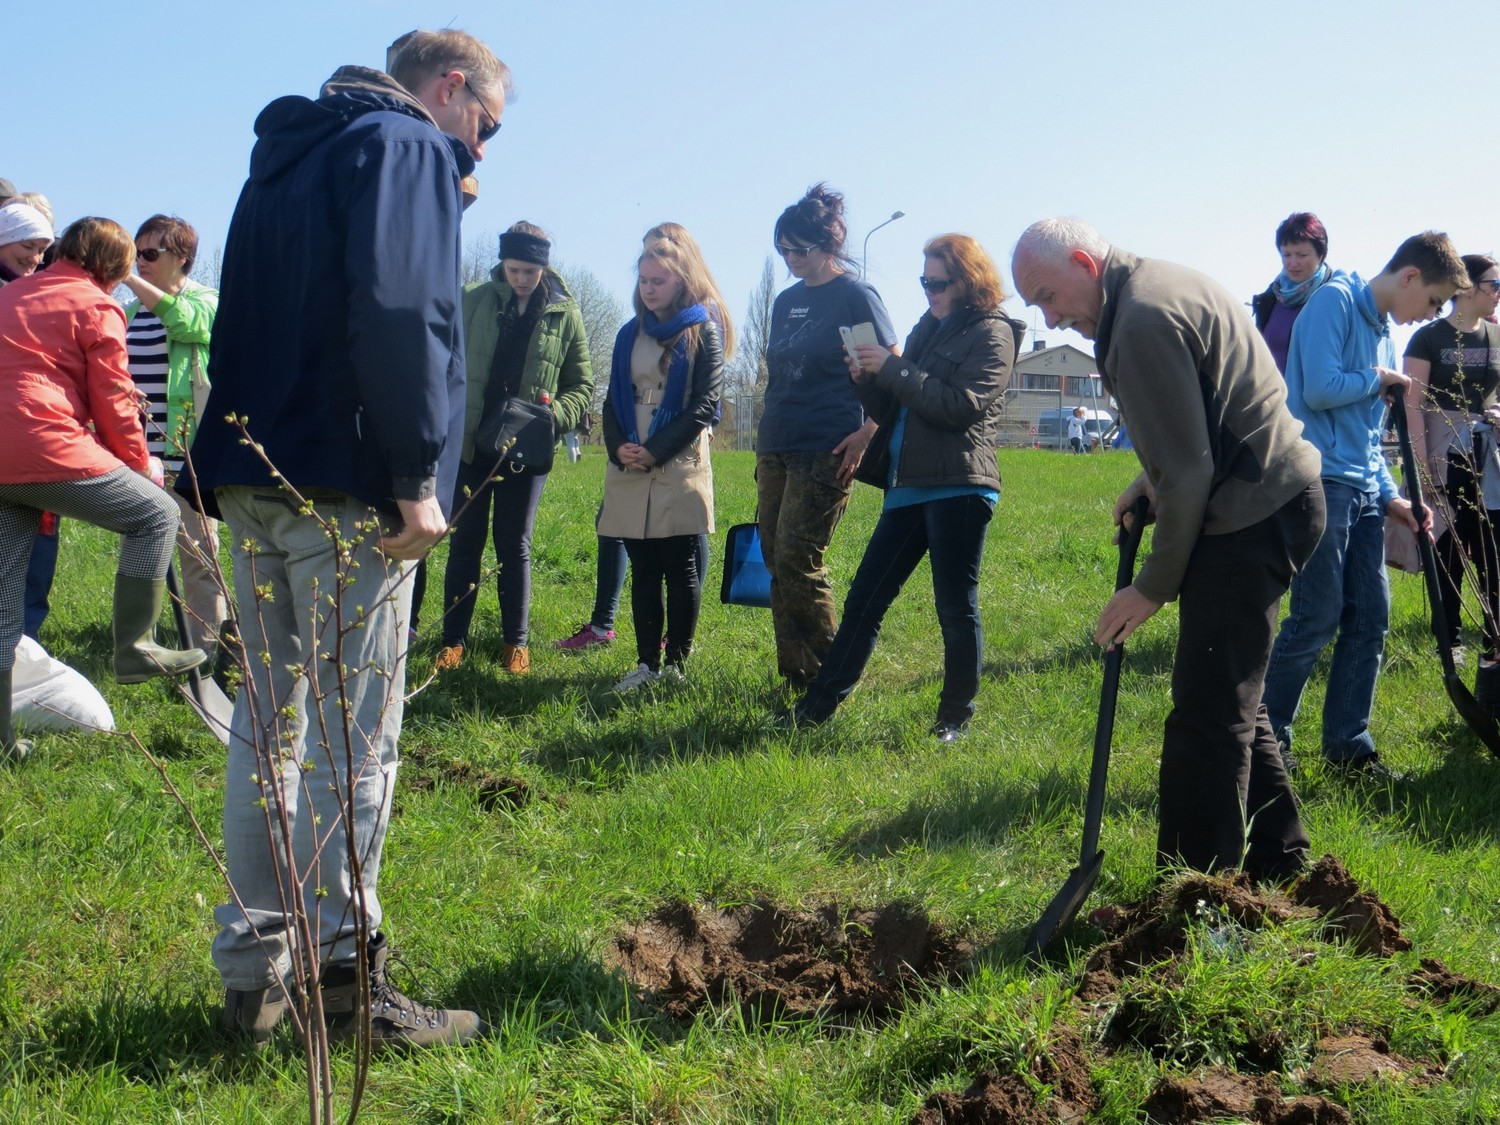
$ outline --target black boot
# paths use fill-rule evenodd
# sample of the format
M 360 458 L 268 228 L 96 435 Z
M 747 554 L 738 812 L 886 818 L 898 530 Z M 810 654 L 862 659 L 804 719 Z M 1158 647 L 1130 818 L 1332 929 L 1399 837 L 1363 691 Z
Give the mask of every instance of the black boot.
M 0 670 L 0 765 L 23 760 L 29 755 L 33 747 L 31 740 L 20 740 L 15 737 L 12 721 L 12 696 L 13 668 Z

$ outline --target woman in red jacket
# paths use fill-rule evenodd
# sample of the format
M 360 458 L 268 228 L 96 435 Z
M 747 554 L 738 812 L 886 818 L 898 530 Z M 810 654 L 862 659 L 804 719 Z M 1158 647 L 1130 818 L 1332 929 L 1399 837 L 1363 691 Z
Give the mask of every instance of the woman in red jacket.
M 202 651 L 162 649 L 153 639 L 179 519 L 175 502 L 147 478 L 151 470 L 137 398 L 127 365 L 124 310 L 108 295 L 129 273 L 135 258 L 134 240 L 111 220 L 89 217 L 74 222 L 61 237 L 55 262 L 45 271 L 17 279 L 0 290 L 0 760 L 22 757 L 29 747 L 17 744 L 10 719 L 11 684 L 15 649 L 22 632 L 26 551 L 42 511 L 49 510 L 118 532 L 123 535 L 114 596 L 115 677 L 122 684 L 186 672 L 205 660 Z

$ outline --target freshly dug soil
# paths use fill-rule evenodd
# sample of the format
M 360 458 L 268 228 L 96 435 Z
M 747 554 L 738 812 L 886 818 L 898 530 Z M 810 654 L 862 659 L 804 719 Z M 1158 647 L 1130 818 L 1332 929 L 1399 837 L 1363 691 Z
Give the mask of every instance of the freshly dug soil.
M 1052 1097 L 1039 1104 L 1032 1085 L 1018 1074 L 981 1073 L 962 1095 L 946 1091 L 936 1093 L 928 1098 L 910 1125 L 1082 1125 L 1088 1114 L 1099 1106 L 1099 1098 L 1091 1086 L 1089 1065 L 1082 1042 L 1074 1030 L 1060 1026 L 1035 1065 L 1035 1078 L 1052 1088 Z
M 1454 973 L 1439 959 L 1423 958 L 1418 971 L 1407 976 L 1408 986 L 1438 1004 L 1461 1003 L 1470 1006 L 1477 1015 L 1490 1015 L 1500 1010 L 1500 988 Z
M 1160 1125 L 1197 1125 L 1202 1122 L 1224 1120 L 1251 1122 L 1255 1125 L 1350 1125 L 1353 1117 L 1347 1109 L 1320 1096 L 1307 1095 L 1287 1098 L 1274 1079 L 1263 1076 L 1251 1076 L 1215 1068 L 1190 1079 L 1162 1079 L 1141 1107 L 1151 1121 Z
M 610 959 L 648 999 L 674 1018 L 689 1019 L 706 1004 L 737 1000 L 748 1019 L 842 1014 L 885 1017 L 902 1010 L 907 990 L 921 982 L 947 980 L 971 958 L 972 947 L 945 935 L 921 910 L 900 903 L 870 910 L 827 905 L 809 913 L 791 913 L 761 901 L 724 910 L 698 909 L 682 901 L 666 905 L 616 938 Z
M 1413 1061 L 1391 1052 L 1384 1037 L 1358 1034 L 1337 1037 L 1326 1037 L 1319 1042 L 1317 1054 L 1307 1073 L 1309 1084 L 1325 1088 L 1360 1084 L 1383 1080 L 1394 1080 L 1424 1085 L 1441 1073 L 1427 1061 Z
M 544 798 L 525 779 L 477 770 L 467 762 L 455 761 L 438 768 L 435 774 L 418 774 L 409 778 L 403 776 L 402 781 L 406 788 L 412 791 L 429 791 L 441 780 L 456 787 L 474 790 L 479 806 L 487 811 L 524 808 L 535 800 Z
M 1161 885 L 1139 903 L 1097 913 L 1110 941 L 1093 952 L 1086 964 L 1077 995 L 1088 1002 L 1106 999 L 1118 989 L 1121 980 L 1146 966 L 1178 958 L 1186 949 L 1188 932 L 1195 920 L 1207 917 L 1222 918 L 1246 930 L 1257 930 L 1269 923 L 1282 924 L 1297 918 L 1323 917 L 1333 935 L 1342 936 L 1363 954 L 1385 957 L 1412 948 L 1393 912 L 1376 895 L 1363 891 L 1334 856 L 1324 855 L 1285 892 L 1255 887 L 1246 875 L 1216 876 L 1190 874 Z

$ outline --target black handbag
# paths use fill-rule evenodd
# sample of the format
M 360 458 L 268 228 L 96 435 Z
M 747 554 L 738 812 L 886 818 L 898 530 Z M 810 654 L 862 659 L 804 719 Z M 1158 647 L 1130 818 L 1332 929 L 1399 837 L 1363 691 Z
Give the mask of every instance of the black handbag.
M 769 607 L 771 578 L 763 558 L 758 523 L 732 525 L 726 536 L 723 580 L 721 586 L 721 601 L 726 604 L 760 607 Z
M 512 474 L 528 473 L 539 474 L 550 472 L 554 461 L 557 438 L 553 413 L 549 405 L 529 402 L 515 396 L 506 400 L 502 409 L 489 411 L 482 419 L 474 436 L 476 464 L 492 460 L 506 465 Z

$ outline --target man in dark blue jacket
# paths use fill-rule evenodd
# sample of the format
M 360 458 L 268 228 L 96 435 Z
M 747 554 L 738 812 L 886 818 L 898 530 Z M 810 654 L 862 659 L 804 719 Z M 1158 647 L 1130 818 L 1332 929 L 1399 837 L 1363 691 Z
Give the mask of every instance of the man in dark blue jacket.
M 451 30 L 412 33 L 393 45 L 385 72 L 354 66 L 338 69 L 316 100 L 291 95 L 272 102 L 258 117 L 249 179 L 237 204 L 225 249 L 219 311 L 209 357 L 213 387 L 191 451 L 190 491 L 231 525 L 236 595 L 248 666 L 235 706 L 225 796 L 224 839 L 232 902 L 218 908 L 214 958 L 226 987 L 225 1027 L 264 1043 L 287 1007 L 290 982 L 321 979 L 324 1015 L 335 1040 L 354 1038 L 363 1022 L 356 967 L 360 949 L 368 950 L 370 1034 L 378 1047 L 464 1042 L 484 1031 L 478 1015 L 417 1005 L 389 986 L 376 882 L 396 771 L 410 593 L 406 573 L 443 535 L 460 452 L 465 409 L 460 270 L 461 184 L 498 130 L 510 85 L 508 69 L 477 39 Z

